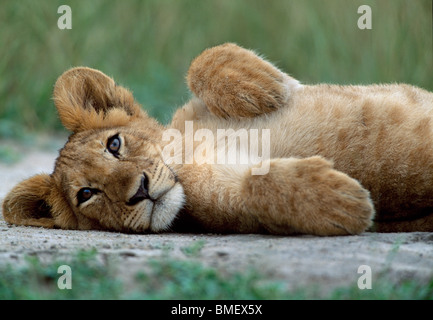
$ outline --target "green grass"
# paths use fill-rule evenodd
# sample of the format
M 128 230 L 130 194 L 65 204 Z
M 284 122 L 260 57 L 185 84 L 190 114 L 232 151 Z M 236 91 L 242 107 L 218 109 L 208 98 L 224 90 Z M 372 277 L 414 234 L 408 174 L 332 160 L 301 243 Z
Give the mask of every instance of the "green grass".
M 188 260 L 177 260 L 170 258 L 167 253 L 158 258 L 150 259 L 143 269 L 132 275 L 133 285 L 122 280 L 118 276 L 116 268 L 119 264 L 119 260 L 107 258 L 101 259 L 96 250 L 78 252 L 71 259 L 45 264 L 35 257 L 28 258 L 26 265 L 17 268 L 10 265 L 0 267 L 0 300 L 9 299 L 203 299 L 227 299 L 231 300 L 258 299 L 433 299 L 433 279 L 426 283 L 421 284 L 413 280 L 399 283 L 392 282 L 383 275 L 373 282 L 373 290 L 359 290 L 356 285 L 349 287 L 337 289 L 323 295 L 317 287 L 305 288 L 292 291 L 286 290 L 281 282 L 267 280 L 265 276 L 256 270 L 251 269 L 243 272 L 224 274 L 213 268 L 207 267 L 193 257 L 200 252 L 189 254 Z M 58 266 L 65 264 L 70 266 L 72 271 L 72 289 L 60 290 L 57 285 L 57 281 L 62 274 L 57 273 Z M 194 250 L 202 244 L 193 245 L 188 249 Z
M 276 284 L 262 284 L 263 279 L 258 273 L 251 271 L 224 276 L 220 274 L 214 269 L 206 267 L 194 260 L 174 260 L 167 257 L 149 260 L 146 270 L 140 271 L 133 275 L 134 283 L 133 288 L 129 287 L 116 277 L 116 262 L 109 260 L 104 262 L 97 260 L 97 251 L 81 251 L 69 261 L 59 261 L 44 265 L 35 257 L 28 258 L 26 266 L 16 269 L 9 265 L 0 268 L 0 300 L 7 299 L 269 299 L 279 298 L 285 292 Z M 72 269 L 72 289 L 59 290 L 56 283 L 61 275 L 57 273 L 58 266 L 67 264 Z
M 207 47 L 230 41 L 256 50 L 304 83 L 329 82 L 340 83 L 407 82 L 432 90 L 432 4 L 430 0 L 327 0 L 269 0 L 136 0 L 114 1 L 104 0 L 0 1 L 0 137 L 18 136 L 24 131 L 41 130 L 51 132 L 61 129 L 51 98 L 54 82 L 61 73 L 73 66 L 84 65 L 100 69 L 133 91 L 137 99 L 149 113 L 164 123 L 168 122 L 174 110 L 190 97 L 183 78 L 192 59 Z M 358 15 L 357 8 L 363 4 L 371 5 L 373 15 L 373 30 L 359 30 L 357 26 Z M 58 30 L 57 25 L 57 8 L 62 4 L 69 4 L 72 10 L 72 30 Z
M 7 164 L 13 164 L 20 160 L 21 158 L 21 156 L 16 150 L 9 146 L 5 145 L 6 146 L 0 146 L 0 163 Z
M 357 299 L 372 300 L 433 300 L 433 279 L 424 284 L 411 280 L 404 281 L 398 284 L 391 283 L 385 278 L 378 281 L 370 290 L 359 290 L 358 287 L 340 288 L 336 289 L 329 297 L 329 299 L 334 299 L 339 300 L 344 299 L 359 300 Z

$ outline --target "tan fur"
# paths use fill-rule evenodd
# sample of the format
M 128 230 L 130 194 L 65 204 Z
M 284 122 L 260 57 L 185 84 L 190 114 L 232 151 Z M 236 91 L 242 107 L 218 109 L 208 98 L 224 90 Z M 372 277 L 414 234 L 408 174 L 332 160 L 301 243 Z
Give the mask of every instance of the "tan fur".
M 205 51 L 193 61 L 187 76 L 188 85 L 195 96 L 174 114 L 171 124 L 164 128 L 146 114 L 134 100 L 130 92 L 99 71 L 87 68 L 74 68 L 64 73 L 56 82 L 54 98 L 62 123 L 73 132 L 58 158 L 52 175 L 38 175 L 19 184 L 7 195 L 3 204 L 3 214 L 7 222 L 27 225 L 76 229 L 98 229 L 136 232 L 172 230 L 194 230 L 220 232 L 269 232 L 277 234 L 303 233 L 321 235 L 357 234 L 369 229 L 380 231 L 433 231 L 433 134 L 432 130 L 433 94 L 409 85 L 375 85 L 369 86 L 303 85 L 252 52 L 232 44 L 226 44 Z M 215 154 L 203 155 L 211 163 L 165 164 L 162 156 L 164 148 L 174 143 L 162 139 L 166 129 L 177 129 L 186 137 L 185 121 L 193 121 L 193 130 L 206 129 L 216 135 L 218 129 L 270 129 L 270 157 L 258 165 L 269 165 L 269 173 L 255 176 L 252 171 L 257 164 L 214 164 Z M 147 177 L 149 197 L 131 205 L 130 199 L 139 191 L 143 176 Z M 117 157 L 108 151 L 107 142 L 117 134 L 121 139 L 121 147 Z M 82 204 L 77 205 L 78 193 L 84 188 L 92 188 L 99 191 Z M 195 141 L 193 151 L 210 143 Z M 184 148 L 179 148 L 180 155 L 184 160 L 188 155 Z M 185 147 L 183 141 L 177 147 Z
M 223 118 L 246 117 L 254 117 L 263 113 L 273 111 L 285 105 L 293 89 L 299 85 L 298 81 L 285 74 L 268 62 L 260 58 L 253 52 L 229 43 L 205 51 L 192 63 L 187 76 L 187 81 L 190 88 L 207 106 L 211 112 Z

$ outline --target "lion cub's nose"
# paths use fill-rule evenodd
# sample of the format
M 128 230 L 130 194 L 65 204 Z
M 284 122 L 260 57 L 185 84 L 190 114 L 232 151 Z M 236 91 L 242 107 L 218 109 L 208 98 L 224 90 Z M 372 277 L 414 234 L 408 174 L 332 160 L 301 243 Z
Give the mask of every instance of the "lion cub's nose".
M 127 205 L 134 205 L 146 199 L 149 199 L 154 200 L 149 196 L 148 189 L 148 180 L 145 174 L 141 179 L 140 185 L 136 193 L 131 197 L 127 203 Z

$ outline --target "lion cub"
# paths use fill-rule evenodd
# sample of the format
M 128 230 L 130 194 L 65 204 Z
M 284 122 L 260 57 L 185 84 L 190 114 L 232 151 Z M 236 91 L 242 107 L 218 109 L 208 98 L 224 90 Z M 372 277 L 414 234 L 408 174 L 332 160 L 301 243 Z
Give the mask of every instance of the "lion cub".
M 73 68 L 59 77 L 54 87 L 54 101 L 63 125 L 72 133 L 56 161 L 53 173 L 37 175 L 18 184 L 6 197 L 3 203 L 3 217 L 10 223 L 51 228 L 112 230 L 126 232 L 194 231 L 252 233 L 335 235 L 358 234 L 366 230 L 389 231 L 433 231 L 433 135 L 432 130 L 433 94 L 409 85 L 342 86 L 332 85 L 303 85 L 251 51 L 232 44 L 224 44 L 205 51 L 192 62 L 186 79 L 194 97 L 174 114 L 171 124 L 163 126 L 143 111 L 130 92 L 99 71 L 85 67 Z

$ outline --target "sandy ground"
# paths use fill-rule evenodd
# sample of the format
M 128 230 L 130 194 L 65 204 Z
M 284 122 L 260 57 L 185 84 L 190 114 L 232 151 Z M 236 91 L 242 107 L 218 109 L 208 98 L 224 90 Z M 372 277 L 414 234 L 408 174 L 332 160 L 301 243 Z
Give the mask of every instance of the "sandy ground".
M 433 276 L 433 233 L 402 233 L 386 234 L 366 233 L 357 236 L 331 237 L 326 238 L 310 236 L 287 237 L 258 235 L 170 234 L 138 235 L 91 231 L 48 230 L 39 228 L 10 226 L 0 216 L 0 263 L 22 264 L 26 255 L 35 255 L 44 260 L 49 260 L 70 255 L 80 249 L 97 248 L 99 255 L 111 255 L 119 258 L 119 272 L 121 276 L 126 277 L 141 269 L 150 257 L 159 257 L 166 253 L 178 259 L 191 259 L 183 253 L 182 248 L 189 247 L 200 241 L 204 246 L 195 258 L 204 264 L 226 272 L 243 271 L 252 268 L 259 271 L 271 280 L 281 281 L 289 288 L 296 288 L 302 286 L 316 286 L 324 290 L 350 285 L 356 285 L 359 277 L 358 269 L 362 264 L 371 267 L 373 279 L 373 289 L 375 279 L 386 275 L 391 282 L 407 279 L 416 279 L 426 281 Z M 13 165 L 0 164 L 0 203 L 8 191 L 19 181 L 37 173 L 52 171 L 57 152 L 42 150 L 35 148 L 27 148 L 25 152 L 26 156 Z

